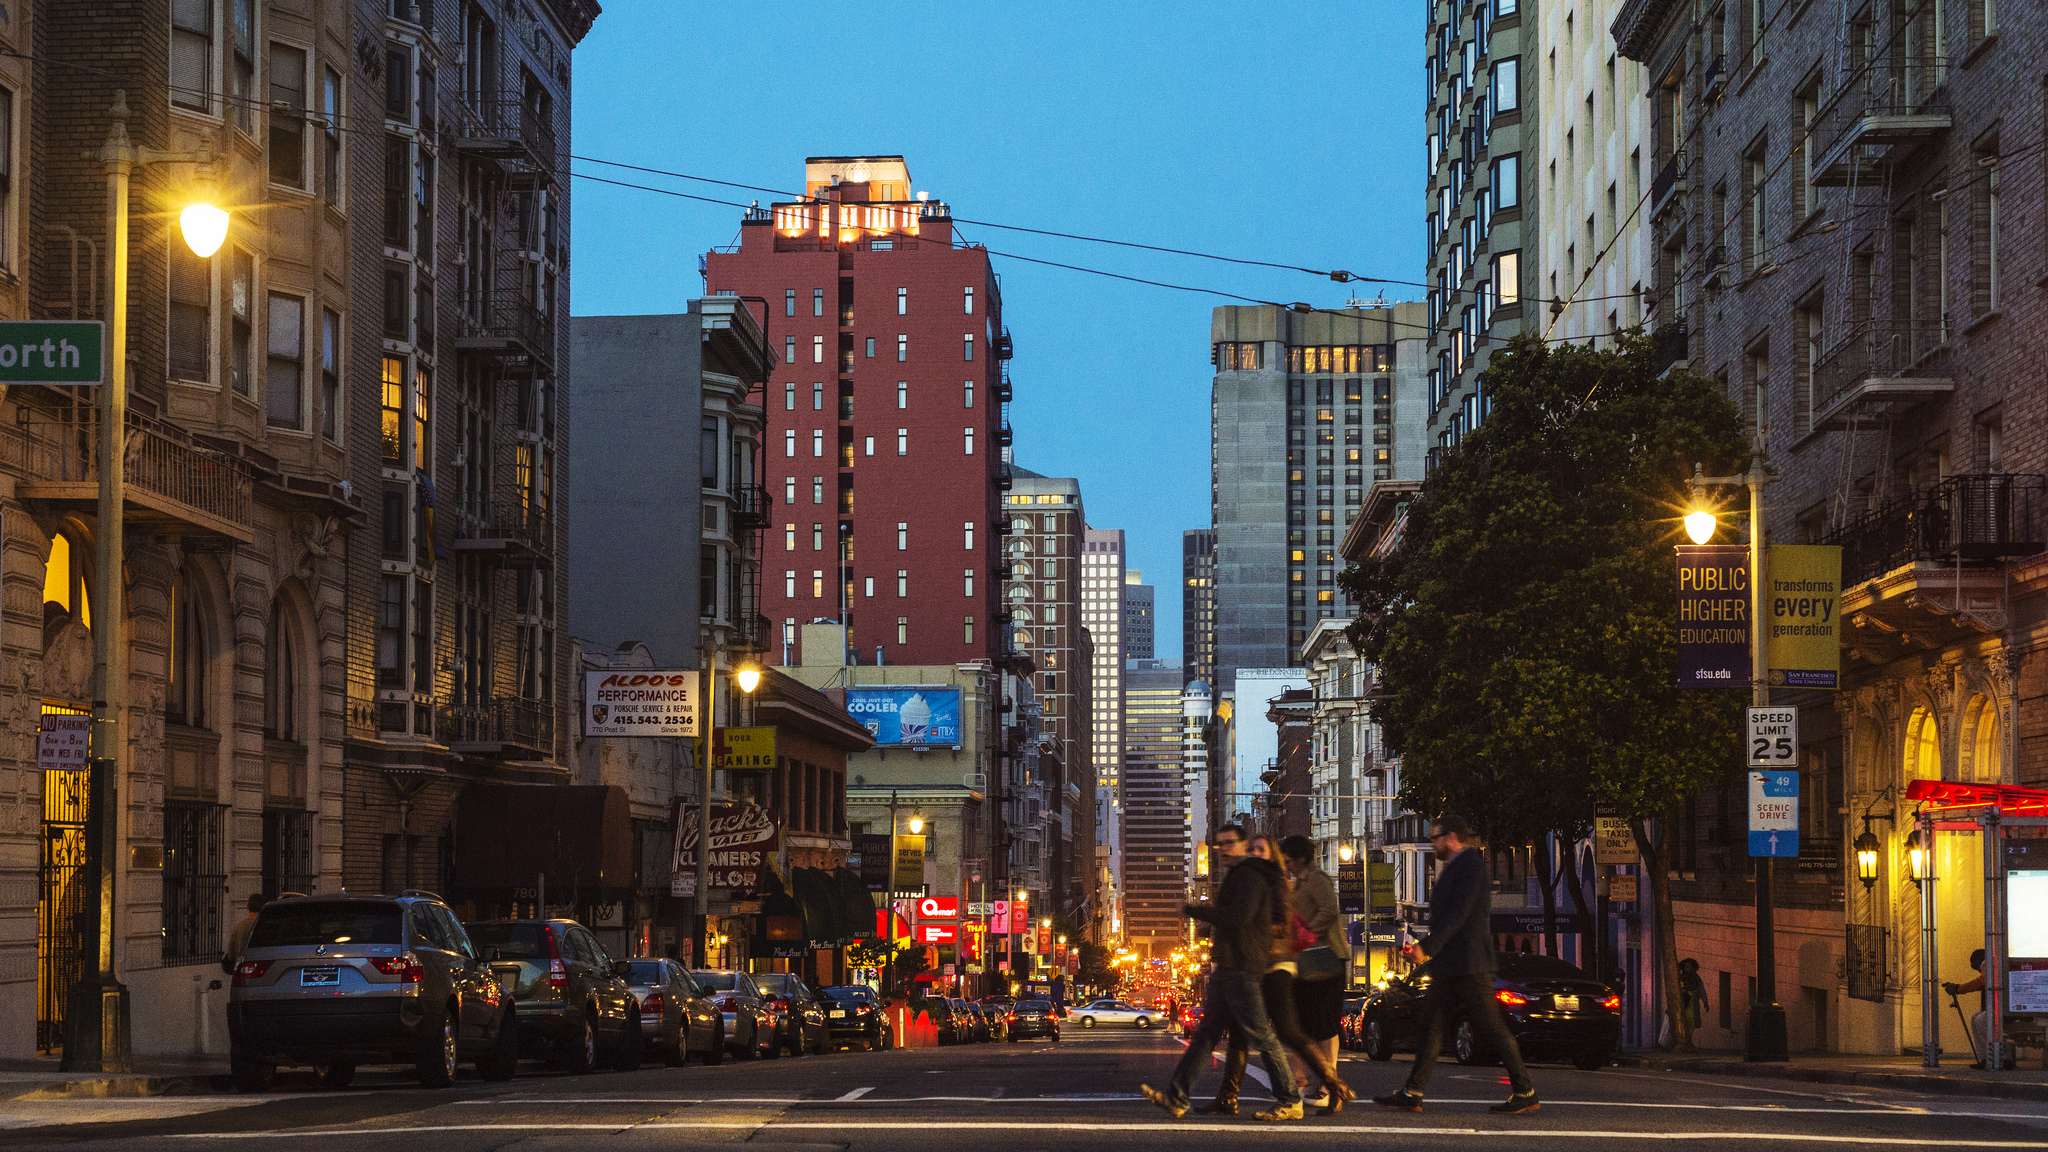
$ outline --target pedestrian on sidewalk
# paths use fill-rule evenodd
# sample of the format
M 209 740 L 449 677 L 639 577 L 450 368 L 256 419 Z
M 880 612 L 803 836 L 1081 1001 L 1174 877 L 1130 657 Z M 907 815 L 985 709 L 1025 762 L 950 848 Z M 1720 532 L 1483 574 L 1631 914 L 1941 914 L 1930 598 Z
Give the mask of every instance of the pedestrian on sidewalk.
M 1701 1028 L 1708 1001 L 1706 989 L 1697 959 L 1688 957 L 1680 961 L 1678 967 L 1678 977 L 1681 996 L 1681 1012 L 1687 1027 L 1685 1035 L 1689 1037 L 1696 1035 Z
M 1986 983 L 1983 971 L 1985 952 L 1982 948 L 1973 951 L 1969 958 L 1970 965 L 1978 974 L 1965 983 L 1945 982 L 1942 986 L 1952 997 L 1973 992 L 1979 995 L 1979 1008 L 1970 1018 L 1968 1024 L 1974 1042 L 1973 1053 L 1977 1058 L 1971 1067 L 1981 1070 L 1985 1068 L 1990 1041 L 1989 1017 L 1984 1008 L 1984 992 Z
M 232 974 L 246 948 L 261 911 L 268 901 L 260 891 L 249 895 L 245 903 L 248 915 L 233 925 L 230 931 L 226 949 L 221 960 L 222 971 Z
M 1428 1021 L 1407 1082 L 1401 1091 L 1374 1099 L 1378 1105 L 1398 1110 L 1421 1112 L 1426 1086 L 1448 1030 L 1460 1016 L 1470 1021 L 1481 1045 L 1499 1056 L 1510 1077 L 1511 1097 L 1491 1110 L 1497 1113 L 1523 1113 L 1541 1107 L 1515 1041 L 1502 1019 L 1494 996 L 1493 975 L 1497 965 L 1490 929 L 1490 883 L 1481 851 L 1464 843 L 1473 836 L 1469 825 L 1456 814 L 1444 814 L 1431 823 L 1431 845 L 1441 865 L 1430 901 L 1430 936 L 1403 950 L 1410 963 L 1431 965 L 1432 979 L 1424 1010 Z
M 1276 908 L 1273 892 L 1279 869 L 1273 862 L 1246 857 L 1246 839 L 1242 827 L 1230 823 L 1217 829 L 1213 845 L 1231 866 L 1213 904 L 1184 904 L 1184 914 L 1213 925 L 1212 966 L 1205 995 L 1202 1017 L 1165 1091 L 1141 1084 L 1143 1094 L 1177 1120 L 1188 1112 L 1193 1084 L 1232 1024 L 1242 1029 L 1250 1045 L 1259 1049 L 1278 1101 L 1275 1108 L 1255 1115 L 1269 1121 L 1301 1119 L 1303 1110 L 1298 1084 L 1265 1010 L 1260 982 L 1271 962 L 1274 924 L 1284 916 L 1284 904 Z
M 1316 941 L 1300 954 L 1293 993 L 1300 1030 L 1310 1043 L 1318 1047 L 1329 1067 L 1336 1067 L 1338 1036 L 1341 1022 L 1344 976 L 1351 954 L 1342 929 L 1335 886 L 1330 876 L 1314 864 L 1315 844 L 1306 836 L 1292 835 L 1279 842 L 1284 862 L 1292 881 L 1291 902 L 1294 912 Z M 1336 1113 L 1351 1096 L 1331 1099 L 1321 1107 L 1320 1114 Z

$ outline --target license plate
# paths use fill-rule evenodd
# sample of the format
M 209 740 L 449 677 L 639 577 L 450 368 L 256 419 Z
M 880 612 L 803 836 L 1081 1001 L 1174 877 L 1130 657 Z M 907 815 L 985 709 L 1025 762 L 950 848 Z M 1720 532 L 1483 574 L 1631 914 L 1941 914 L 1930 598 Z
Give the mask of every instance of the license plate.
M 1575 996 L 1558 995 L 1554 997 L 1555 1009 L 1560 1012 L 1570 1013 L 1579 1011 L 1579 997 Z
M 322 986 L 337 986 L 339 982 L 339 967 L 325 967 L 323 968 L 301 968 L 300 973 L 300 985 L 309 987 Z
M 843 1010 L 831 1010 L 829 1014 L 831 1018 L 843 1018 L 848 1014 Z

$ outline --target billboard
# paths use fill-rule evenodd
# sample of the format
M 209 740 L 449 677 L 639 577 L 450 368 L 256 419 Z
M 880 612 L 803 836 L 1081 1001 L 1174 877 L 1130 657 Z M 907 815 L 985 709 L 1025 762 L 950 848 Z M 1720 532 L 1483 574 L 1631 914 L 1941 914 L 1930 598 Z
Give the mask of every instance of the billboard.
M 694 737 L 699 735 L 696 702 L 701 674 L 695 670 L 588 671 L 584 704 L 584 735 L 588 737 Z
M 846 710 L 883 746 L 926 745 L 958 746 L 961 742 L 962 691 L 955 688 L 909 687 L 848 687 Z
M 779 845 L 779 828 L 766 809 L 754 804 L 712 805 L 709 886 L 713 889 L 757 890 L 763 883 L 765 872 L 771 868 Z M 697 807 L 684 804 L 675 826 L 671 896 L 695 895 L 699 823 Z

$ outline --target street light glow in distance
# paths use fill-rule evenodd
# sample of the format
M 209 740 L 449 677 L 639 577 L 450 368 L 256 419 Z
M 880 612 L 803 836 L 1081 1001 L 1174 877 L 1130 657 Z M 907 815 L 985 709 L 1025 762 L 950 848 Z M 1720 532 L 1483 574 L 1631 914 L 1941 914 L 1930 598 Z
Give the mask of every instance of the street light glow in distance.
M 190 249 L 201 258 L 211 257 L 223 244 L 229 227 L 229 215 L 227 211 L 211 203 L 197 202 L 186 207 L 180 215 L 181 232 Z
M 759 685 L 762 674 L 761 668 L 751 661 L 734 668 L 734 681 L 743 694 L 752 694 Z

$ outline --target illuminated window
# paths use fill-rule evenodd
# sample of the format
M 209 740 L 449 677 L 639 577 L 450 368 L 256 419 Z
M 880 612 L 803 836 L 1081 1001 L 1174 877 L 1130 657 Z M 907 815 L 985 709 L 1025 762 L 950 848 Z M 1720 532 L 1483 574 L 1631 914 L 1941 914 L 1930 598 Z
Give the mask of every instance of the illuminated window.
M 793 599 L 796 595 L 796 584 L 797 574 L 795 570 L 785 570 L 785 596 Z
M 796 546 L 796 525 L 793 523 L 786 523 L 785 528 L 785 551 L 794 551 Z
M 814 570 L 812 576 L 812 594 L 814 599 L 821 599 L 823 594 L 822 570 Z
M 824 363 L 824 338 L 821 334 L 813 337 L 813 363 Z
M 874 594 L 874 579 L 872 576 L 864 578 L 864 595 L 871 598 Z
M 383 360 L 383 373 L 381 394 L 382 414 L 382 453 L 384 461 L 395 464 L 403 460 L 403 414 L 405 361 L 401 358 L 387 356 Z
M 900 645 L 907 644 L 908 621 L 908 617 L 897 617 L 897 643 Z

